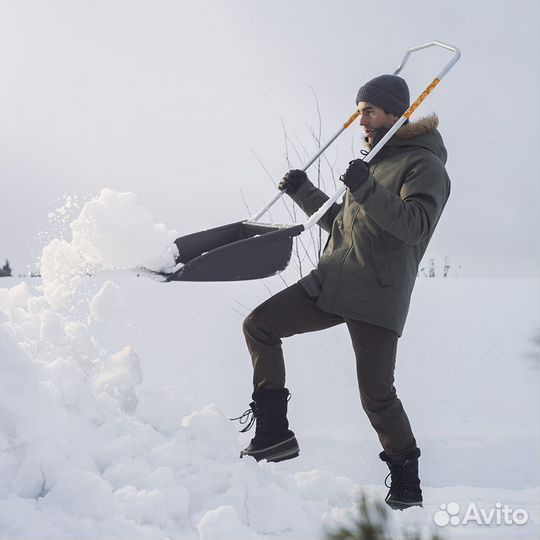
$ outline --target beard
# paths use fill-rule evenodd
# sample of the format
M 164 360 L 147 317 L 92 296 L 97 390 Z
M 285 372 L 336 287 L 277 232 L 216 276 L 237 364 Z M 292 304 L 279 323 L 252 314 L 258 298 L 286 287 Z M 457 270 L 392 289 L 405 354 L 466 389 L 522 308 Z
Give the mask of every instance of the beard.
M 381 128 L 376 128 L 372 129 L 373 133 L 372 139 L 370 143 L 368 136 L 365 136 L 364 139 L 370 149 L 372 149 L 386 134 L 389 130 L 389 128 L 379 127 Z

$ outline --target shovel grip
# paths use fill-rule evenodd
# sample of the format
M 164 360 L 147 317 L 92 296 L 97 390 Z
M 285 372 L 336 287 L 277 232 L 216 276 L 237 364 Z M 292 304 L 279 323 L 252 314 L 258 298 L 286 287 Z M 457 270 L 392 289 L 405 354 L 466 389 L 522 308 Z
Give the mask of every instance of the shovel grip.
M 360 111 L 358 110 L 357 109 L 343 125 L 344 130 L 345 129 L 349 127 L 360 115 Z
M 405 118 L 409 119 L 414 112 L 431 92 L 440 82 L 441 79 L 435 78 L 431 84 L 425 89 L 404 114 Z

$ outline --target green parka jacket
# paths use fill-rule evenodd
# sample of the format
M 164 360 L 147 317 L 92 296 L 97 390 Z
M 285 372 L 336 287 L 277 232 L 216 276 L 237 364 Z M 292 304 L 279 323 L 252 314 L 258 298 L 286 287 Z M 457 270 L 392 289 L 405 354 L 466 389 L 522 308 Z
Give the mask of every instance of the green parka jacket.
M 437 129 L 438 119 L 433 115 L 402 126 L 370 163 L 370 175 L 364 186 L 352 192 L 348 189 L 341 204 L 334 203 L 318 224 L 331 234 L 317 267 L 299 282 L 312 297 L 318 297 L 317 304 L 323 310 L 384 327 L 402 335 L 419 264 L 450 194 L 450 181 L 445 168 L 447 153 L 441 136 Z M 309 181 L 304 183 L 292 198 L 308 215 L 313 214 L 329 197 Z

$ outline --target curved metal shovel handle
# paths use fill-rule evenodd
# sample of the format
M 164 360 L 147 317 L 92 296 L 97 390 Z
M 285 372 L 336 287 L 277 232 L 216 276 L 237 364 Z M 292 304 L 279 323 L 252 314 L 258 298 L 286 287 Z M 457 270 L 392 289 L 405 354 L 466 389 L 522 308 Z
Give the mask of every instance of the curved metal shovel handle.
M 411 54 L 420 50 L 434 46 L 438 46 L 450 50 L 454 52 L 454 56 L 446 65 L 433 81 L 397 122 L 394 130 L 389 133 L 366 157 L 365 161 L 369 162 L 386 142 L 412 114 L 425 98 L 448 72 L 459 59 L 461 54 L 457 47 L 438 41 L 433 41 L 413 47 L 407 50 L 403 59 L 396 69 L 393 74 L 396 75 L 401 72 L 408 60 Z M 357 109 L 325 145 L 319 149 L 317 153 L 303 166 L 302 170 L 306 171 L 326 150 L 354 121 L 361 114 Z M 345 191 L 345 187 L 340 187 L 336 193 L 330 198 L 327 208 L 325 204 L 322 208 L 326 208 L 324 212 L 319 215 L 319 210 L 305 225 L 305 229 L 310 227 L 319 220 L 326 211 L 341 195 Z M 275 204 L 283 195 L 285 191 L 279 191 L 259 212 L 249 219 L 249 221 L 256 222 L 265 214 L 267 210 Z M 317 216 L 316 220 L 312 221 Z
M 396 75 L 400 73 L 407 62 L 411 54 L 420 50 L 428 48 L 434 46 L 438 46 L 454 52 L 454 56 L 452 58 L 438 76 L 441 80 L 459 59 L 461 55 L 460 49 L 455 46 L 451 45 L 438 41 L 432 41 L 430 42 L 413 47 L 407 50 L 404 57 L 402 61 L 396 69 L 393 74 Z

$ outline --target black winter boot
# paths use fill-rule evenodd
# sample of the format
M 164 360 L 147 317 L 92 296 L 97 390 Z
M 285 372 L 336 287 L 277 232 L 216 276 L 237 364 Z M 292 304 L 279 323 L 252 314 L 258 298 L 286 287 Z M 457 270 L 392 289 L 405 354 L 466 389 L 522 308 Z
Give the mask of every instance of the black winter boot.
M 278 462 L 299 456 L 299 446 L 294 434 L 288 427 L 287 412 L 287 403 L 291 393 L 285 388 L 275 390 L 258 390 L 253 393 L 250 408 L 240 417 L 233 419 L 248 424 L 241 432 L 247 432 L 256 422 L 256 429 L 255 436 L 249 445 L 240 454 L 241 459 L 245 455 L 254 457 L 258 461 L 265 459 L 270 462 Z
M 398 465 L 391 462 L 389 457 L 385 452 L 381 452 L 379 456 L 381 460 L 386 462 L 390 470 L 390 472 L 385 481 L 386 486 L 390 488 L 385 500 L 390 507 L 395 510 L 401 510 L 413 506 L 423 506 L 422 491 L 420 487 L 420 481 L 418 473 L 418 459 L 420 455 L 420 449 L 415 449 L 405 455 L 405 459 L 403 463 Z M 386 481 L 390 475 L 391 479 L 391 484 L 389 487 Z

